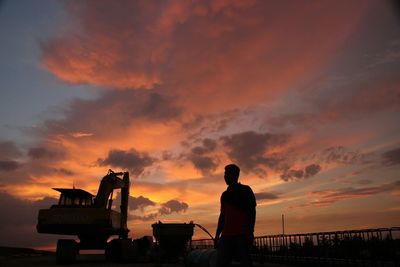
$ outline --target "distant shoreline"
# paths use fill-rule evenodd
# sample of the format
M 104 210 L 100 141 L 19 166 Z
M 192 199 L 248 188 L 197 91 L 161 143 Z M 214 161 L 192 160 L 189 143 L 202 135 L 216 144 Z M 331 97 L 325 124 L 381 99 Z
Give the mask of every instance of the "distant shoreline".
M 31 248 L 24 248 L 14 247 L 0 246 L 0 257 L 24 257 L 31 256 L 46 255 L 50 255 L 55 253 L 51 251 L 42 250 L 38 250 Z

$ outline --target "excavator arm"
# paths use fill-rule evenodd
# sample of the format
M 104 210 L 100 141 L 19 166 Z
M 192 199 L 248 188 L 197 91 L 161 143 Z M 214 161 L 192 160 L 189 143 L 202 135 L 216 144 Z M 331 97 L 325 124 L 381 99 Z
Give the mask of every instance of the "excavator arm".
M 101 182 L 96 196 L 94 200 L 94 205 L 98 207 L 102 207 L 107 208 L 107 204 L 112 193 L 114 189 L 121 189 L 121 207 L 120 205 L 121 218 L 120 222 L 121 229 L 127 229 L 128 202 L 129 198 L 129 189 L 130 185 L 129 174 L 128 172 L 114 172 L 111 170 L 109 170 L 108 175 L 104 176 Z M 123 231 L 121 235 L 122 239 L 127 237 L 127 231 Z M 118 177 L 122 175 L 122 178 Z
M 94 200 L 94 205 L 98 207 L 102 207 L 106 208 L 107 206 L 108 201 L 114 189 L 125 188 L 129 187 L 129 177 L 127 183 L 124 179 L 124 178 L 117 177 L 123 175 L 129 175 L 128 173 L 124 173 L 120 172 L 116 173 L 111 170 L 109 170 L 108 175 L 104 176 L 99 186 L 99 187 L 98 191 Z
M 128 208 L 128 206 L 130 185 L 129 174 L 128 172 L 124 172 L 123 177 L 123 181 L 125 185 L 125 186 L 121 188 L 121 204 L 120 208 L 121 214 L 121 229 L 127 229 Z M 129 230 L 126 231 L 121 233 L 120 236 L 122 238 L 128 238 L 128 232 Z

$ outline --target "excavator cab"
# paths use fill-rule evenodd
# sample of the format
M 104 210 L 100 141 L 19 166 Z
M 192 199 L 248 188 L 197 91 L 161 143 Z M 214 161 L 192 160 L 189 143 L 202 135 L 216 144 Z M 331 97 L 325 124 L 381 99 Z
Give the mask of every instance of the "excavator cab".
M 60 207 L 66 207 L 87 206 L 92 206 L 93 204 L 93 199 L 94 195 L 86 191 L 81 189 L 77 189 L 73 188 L 74 189 L 58 188 L 52 188 L 55 190 L 61 193 L 60 196 L 59 201 L 57 206 Z

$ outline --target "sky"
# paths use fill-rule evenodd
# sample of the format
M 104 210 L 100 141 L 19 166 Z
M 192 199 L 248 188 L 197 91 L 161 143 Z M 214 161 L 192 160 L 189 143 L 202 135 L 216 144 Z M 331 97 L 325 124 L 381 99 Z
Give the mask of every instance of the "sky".
M 221 194 L 226 188 L 223 178 L 224 166 L 233 162 L 241 168 L 240 182 L 251 186 L 257 199 L 256 236 L 281 233 L 281 215 L 285 214 L 285 233 L 297 233 L 399 226 L 400 212 L 400 7 L 393 1 L 364 0 L 338 1 L 179 1 L 126 1 L 85 0 L 81 1 L 0 1 L 0 212 L 3 218 L 0 222 L 1 245 L 27 247 L 52 247 L 58 237 L 36 233 L 37 211 L 57 203 L 58 194 L 52 187 L 81 188 L 95 194 L 101 179 L 109 170 L 129 171 L 131 179 L 129 217 L 130 236 L 134 238 L 152 234 L 151 224 L 155 222 L 196 222 L 214 234 L 219 213 Z M 195 237 L 207 237 L 199 230 L 195 230 Z

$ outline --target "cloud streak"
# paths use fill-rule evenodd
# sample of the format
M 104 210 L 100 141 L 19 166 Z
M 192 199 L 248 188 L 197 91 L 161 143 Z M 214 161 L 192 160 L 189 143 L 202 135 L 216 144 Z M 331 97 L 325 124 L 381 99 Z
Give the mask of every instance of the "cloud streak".
M 382 163 L 387 166 L 391 166 L 393 165 L 400 164 L 400 148 L 395 148 L 395 149 L 387 151 L 382 154 Z
M 391 192 L 400 189 L 400 180 L 392 183 L 376 186 L 357 188 L 351 188 L 353 187 L 334 189 L 332 190 L 314 191 L 310 193 L 310 197 L 315 198 L 315 200 L 309 202 L 304 204 L 296 205 L 289 207 L 291 208 L 314 207 L 324 207 L 329 206 L 337 202 L 341 201 L 354 199 L 359 198 L 365 198 L 370 196 L 387 192 Z
M 279 198 L 279 194 L 277 194 L 269 192 L 259 192 L 254 194 L 256 198 L 257 201 L 268 200 L 274 200 Z

